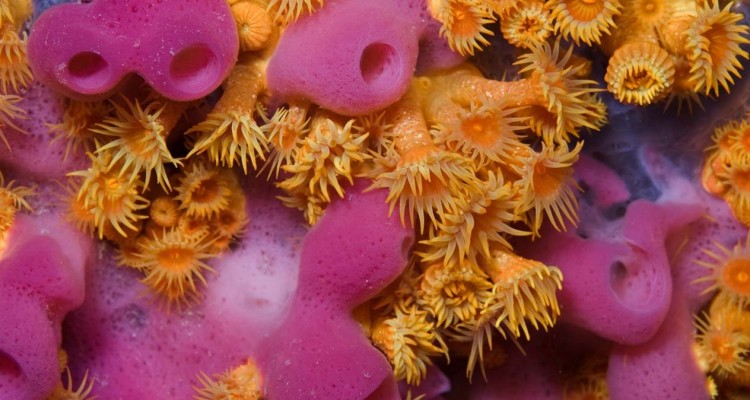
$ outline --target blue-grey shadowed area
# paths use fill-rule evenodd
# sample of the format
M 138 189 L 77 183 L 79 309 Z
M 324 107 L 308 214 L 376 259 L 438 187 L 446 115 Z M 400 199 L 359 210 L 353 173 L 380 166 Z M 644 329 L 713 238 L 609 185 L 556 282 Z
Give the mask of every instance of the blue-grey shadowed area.
M 34 19 L 36 19 L 43 11 L 52 6 L 57 4 L 68 3 L 72 3 L 77 2 L 74 0 L 33 0 L 34 10 Z

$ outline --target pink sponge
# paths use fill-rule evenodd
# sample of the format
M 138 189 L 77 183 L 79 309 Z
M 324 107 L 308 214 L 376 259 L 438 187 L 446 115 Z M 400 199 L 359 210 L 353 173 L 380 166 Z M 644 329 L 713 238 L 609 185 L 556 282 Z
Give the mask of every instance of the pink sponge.
M 59 381 L 58 352 L 61 341 L 61 323 L 66 314 L 80 305 L 84 298 L 84 271 L 90 251 L 89 240 L 63 222 L 55 215 L 48 214 L 40 217 L 17 216 L 9 237 L 8 244 L 0 262 L 0 307 L 3 311 L 0 326 L 0 399 L 34 400 L 46 397 Z
M 250 220 L 242 239 L 233 251 L 209 262 L 218 273 L 206 273 L 208 284 L 200 290 L 205 299 L 180 310 L 173 309 L 169 313 L 140 281 L 142 272 L 116 265 L 111 251 L 105 249 L 95 268 L 90 270 L 86 280 L 86 300 L 82 306 L 66 318 L 63 343 L 69 355 L 74 381 L 79 382 L 87 370 L 95 383 L 92 393 L 100 399 L 116 400 L 133 399 L 192 399 L 196 394 L 192 387 L 201 387 L 198 377 L 201 372 L 213 376 L 244 363 L 255 351 L 259 341 L 277 327 L 296 287 L 299 258 L 299 243 L 305 233 L 301 214 L 281 204 L 276 198 L 279 193 L 262 179 L 248 178 L 246 210 Z
M 736 243 L 747 236 L 747 228 L 734 217 L 726 202 L 709 194 L 694 182 L 700 179 L 685 177 L 682 172 L 659 152 L 650 148 L 646 148 L 640 153 L 642 165 L 662 193 L 662 198 L 675 201 L 695 203 L 701 205 L 703 212 L 707 217 L 699 219 L 690 224 L 689 229 L 682 230 L 670 238 L 668 249 L 671 250 L 672 267 L 674 287 L 686 296 L 688 305 L 692 313 L 697 313 L 711 298 L 715 292 L 708 290 L 711 285 L 710 280 L 695 281 L 711 273 L 709 269 L 698 263 L 699 260 L 709 262 L 713 259 L 705 252 L 716 250 L 716 242 L 731 249 Z
M 369 0 L 340 0 L 329 2 L 318 12 L 293 24 L 286 30 L 268 67 L 268 83 L 274 95 L 286 99 L 305 98 L 341 114 L 350 115 L 362 114 L 385 107 L 394 102 L 406 91 L 416 66 L 418 47 L 418 40 L 411 22 L 414 11 L 398 8 L 400 1 L 388 0 L 376 2 Z
M 10 147 L 0 142 L 0 161 L 2 165 L 2 172 L 6 174 L 6 178 L 11 175 L 28 179 L 33 178 L 44 180 L 64 180 L 67 172 L 86 169 L 90 162 L 86 156 L 83 146 L 71 146 L 66 158 L 66 140 L 60 140 L 59 133 L 52 132 L 49 126 L 62 122 L 63 105 L 58 95 L 38 82 L 33 82 L 28 89 L 22 94 L 23 99 L 18 105 L 34 118 L 15 119 L 12 123 L 22 130 L 15 129 L 10 126 L 3 126 L 2 131 L 10 144 Z
M 428 70 L 432 67 L 448 67 L 461 60 L 447 48 L 445 41 L 437 37 L 437 29 L 424 9 L 424 1 L 412 0 L 329 0 L 321 10 L 296 22 L 286 29 L 268 66 L 267 75 L 268 84 L 274 96 L 286 102 L 298 99 L 309 100 L 343 115 L 361 115 L 386 107 L 400 98 L 406 91 L 416 68 L 420 42 L 424 43 L 420 70 Z
M 623 344 L 642 344 L 656 333 L 667 313 L 672 295 L 672 279 L 670 266 L 665 247 L 667 236 L 700 217 L 701 206 L 672 203 L 661 205 L 638 199 L 629 205 L 624 218 L 611 221 L 596 217 L 597 210 L 582 202 L 581 215 L 588 215 L 576 232 L 559 233 L 548 230 L 543 234 L 543 239 L 524 252 L 550 265 L 557 265 L 563 272 L 565 283 L 559 298 L 563 311 L 560 319 L 584 328 L 612 341 Z M 619 183 L 614 184 L 607 180 L 592 179 L 588 182 L 583 180 L 596 203 L 606 204 L 623 197 Z M 605 171 L 595 171 L 605 166 L 595 163 L 585 163 L 580 167 L 596 169 L 578 174 L 592 178 L 606 176 Z
M 399 275 L 406 263 L 408 250 L 414 240 L 412 230 L 403 227 L 396 216 L 388 217 L 387 191 L 359 192 L 361 186 L 350 189 L 345 199 L 331 204 L 325 215 L 309 233 L 303 245 L 298 288 L 287 315 L 277 330 L 261 343 L 257 357 L 258 364 L 263 372 L 265 389 L 268 399 L 400 399 L 390 366 L 384 355 L 373 347 L 351 315 L 352 309 L 384 288 Z
M 706 400 L 710 398 L 705 383 L 705 376 L 698 367 L 691 349 L 693 341 L 693 330 L 692 319 L 688 310 L 687 297 L 678 291 L 673 298 L 668 317 L 653 339 L 644 344 L 636 346 L 615 346 L 610 356 L 607 379 L 612 400 L 647 399 L 680 400 L 684 399 L 699 400 Z
M 236 28 L 225 0 L 97 0 L 86 4 L 67 4 L 49 8 L 34 24 L 28 45 L 29 57 L 35 77 L 44 83 L 70 96 L 90 95 L 100 97 L 107 96 L 128 73 L 137 72 L 156 90 L 167 97 L 176 100 L 191 100 L 205 96 L 220 85 L 237 59 L 238 43 Z

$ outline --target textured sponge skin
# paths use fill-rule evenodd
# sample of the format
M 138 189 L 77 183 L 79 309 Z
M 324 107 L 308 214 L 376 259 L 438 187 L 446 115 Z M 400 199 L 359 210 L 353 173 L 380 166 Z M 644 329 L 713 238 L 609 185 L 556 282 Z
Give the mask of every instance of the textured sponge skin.
M 236 28 L 225 0 L 98 0 L 87 4 L 65 4 L 50 8 L 35 22 L 28 44 L 29 57 L 35 78 L 71 97 L 84 98 L 103 98 L 112 92 L 127 74 L 134 72 L 142 76 L 156 91 L 173 100 L 192 100 L 205 96 L 220 85 L 237 59 L 238 43 Z
M 54 213 L 40 216 L 17 215 L 8 239 L 8 246 L 0 258 L 0 346 L 0 399 L 34 400 L 46 397 L 59 381 L 58 352 L 61 341 L 61 323 L 66 314 L 81 305 L 84 299 L 84 270 L 90 254 L 90 241 Z
M 349 116 L 360 115 L 382 109 L 398 100 L 406 91 L 420 59 L 420 72 L 452 66 L 461 61 L 461 57 L 449 50 L 445 41 L 438 36 L 438 29 L 425 9 L 425 2 L 417 0 L 330 0 L 321 10 L 294 23 L 286 29 L 269 64 L 267 74 L 268 85 L 274 97 L 286 102 L 301 100 L 311 101 L 340 114 Z
M 389 217 L 385 190 L 362 193 L 357 189 L 350 189 L 346 198 L 331 204 L 323 217 L 305 239 L 302 250 L 298 288 L 287 315 L 280 327 L 261 344 L 257 361 L 263 372 L 266 394 L 269 399 L 400 399 L 391 368 L 385 357 L 372 346 L 359 325 L 351 316 L 352 309 L 384 288 L 399 275 L 406 264 L 408 251 L 413 241 L 413 232 L 408 228 L 403 227 L 396 216 Z
M 416 67 L 418 48 L 417 27 L 410 23 L 410 11 L 399 11 L 398 1 L 342 0 L 328 2 L 320 11 L 291 25 L 285 32 L 269 65 L 268 72 L 268 82 L 274 94 L 286 99 L 305 98 L 341 114 L 354 115 L 385 107 L 400 97 L 406 90 Z

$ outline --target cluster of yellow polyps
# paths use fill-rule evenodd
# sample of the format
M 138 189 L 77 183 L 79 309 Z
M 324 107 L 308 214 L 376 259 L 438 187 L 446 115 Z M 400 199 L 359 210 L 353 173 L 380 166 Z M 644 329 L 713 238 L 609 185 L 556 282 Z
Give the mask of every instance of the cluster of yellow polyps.
M 242 231 L 247 222 L 244 194 L 234 171 L 214 165 L 201 155 L 187 161 L 182 169 L 163 174 L 162 186 L 145 184 L 141 178 L 142 172 L 133 172 L 134 164 L 127 166 L 123 160 L 113 160 L 116 154 L 108 145 L 97 145 L 97 151 L 88 153 L 92 163 L 89 169 L 70 173 L 72 183 L 76 190 L 71 190 L 66 199 L 69 205 L 69 215 L 81 229 L 92 233 L 96 231 L 100 238 L 107 238 L 119 246 L 118 263 L 144 272 L 143 283 L 149 286 L 170 305 L 183 303 L 198 296 L 197 283 L 205 283 L 203 271 L 214 271 L 203 260 L 220 255 Z M 145 131 L 134 135 L 149 136 L 155 133 Z M 175 182 L 174 189 L 167 183 L 171 180 Z
M 132 100 L 123 96 L 106 105 L 99 103 L 84 103 L 70 102 L 62 123 L 52 128 L 68 141 L 89 149 L 90 168 L 70 173 L 71 187 L 65 199 L 69 206 L 69 216 L 83 230 L 115 242 L 119 247 L 118 262 L 143 271 L 144 281 L 170 305 L 182 303 L 198 296 L 197 283 L 205 282 L 203 271 L 213 271 L 203 260 L 219 255 L 242 230 L 247 220 L 244 197 L 238 180 L 233 171 L 214 165 L 201 156 L 193 157 L 185 164 L 171 154 L 166 142 L 190 104 L 173 102 L 148 91 Z M 171 164 L 183 169 L 166 168 Z
M 709 193 L 722 198 L 727 202 L 736 218 L 750 227 L 750 122 L 746 119 L 731 121 L 715 129 L 713 136 L 713 144 L 706 149 L 706 156 L 701 176 L 702 185 Z
M 25 117 L 26 111 L 16 105 L 22 98 L 13 93 L 17 93 L 29 84 L 31 77 L 31 73 L 26 54 L 26 36 L 19 33 L 32 12 L 31 0 L 12 0 L 0 2 L 0 137 L 8 148 L 11 148 L 3 131 L 4 127 L 10 127 L 22 133 L 22 129 L 17 126 L 14 121 Z M 26 187 L 14 187 L 15 182 L 11 181 L 6 185 L 2 173 L 0 173 L 0 254 L 5 247 L 7 231 L 11 228 L 15 214 L 19 209 L 32 210 L 26 198 L 33 194 L 33 189 Z
M 281 201 L 304 211 L 309 224 L 314 224 L 334 197 L 341 197 L 356 176 L 371 179 L 373 188 L 387 188 L 392 211 L 397 205 L 403 222 L 412 221 L 421 240 L 406 274 L 377 300 L 377 309 L 359 314 L 374 343 L 391 359 L 396 376 L 416 384 L 424 375 L 431 358 L 452 349 L 468 353 L 470 374 L 478 361 L 483 368 L 501 359 L 485 353 L 495 335 L 513 339 L 529 337 L 531 329 L 548 329 L 560 313 L 555 295 L 563 280 L 559 270 L 513 254 L 509 240 L 511 236 L 539 235 L 545 219 L 558 231 L 577 221 L 572 168 L 583 143 L 572 144 L 582 129 L 598 130 L 606 121 L 606 109 L 596 96 L 595 83 L 585 77 L 591 69 L 588 62 L 555 44 L 535 43 L 518 59 L 519 80 L 502 82 L 486 79 L 470 64 L 415 79 L 404 98 L 385 110 L 349 119 L 305 102 L 286 104 L 267 116 L 266 66 L 283 27 L 277 20 L 294 16 L 309 3 L 243 1 L 230 4 L 242 42 L 239 61 L 226 81 L 222 95 L 202 122 L 186 118 L 185 111 L 201 109 L 201 104 L 173 102 L 149 91 L 122 95 L 105 104 L 70 102 L 62 123 L 51 128 L 69 142 L 68 149 L 86 148 L 92 166 L 70 174 L 72 185 L 66 197 L 71 217 L 82 229 L 118 244 L 118 262 L 143 271 L 145 283 L 172 306 L 198 297 L 205 271 L 213 271 L 205 261 L 223 251 L 246 223 L 244 200 L 232 167 L 267 172 L 268 178 L 284 175 L 277 184 L 285 193 Z M 273 7 L 286 11 L 287 17 L 271 14 Z
M 610 89 L 620 101 L 642 105 L 653 103 L 662 99 L 693 102 L 699 101 L 698 94 L 718 95 L 720 86 L 727 92 L 735 77 L 739 77 L 739 58 L 748 58 L 748 54 L 739 45 L 749 43 L 747 39 L 748 26 L 739 23 L 743 15 L 731 11 L 731 2 L 722 9 L 717 1 L 697 2 L 693 0 L 668 1 L 662 0 L 641 0 L 624 2 L 623 13 L 615 20 L 617 26 L 612 35 L 604 39 L 602 49 L 611 56 L 606 78 Z
M 26 112 L 16 104 L 22 99 L 16 93 L 26 87 L 32 79 L 32 75 L 28 61 L 26 50 L 26 34 L 20 35 L 26 21 L 31 15 L 33 10 L 31 0 L 11 0 L 0 2 L 0 137 L 10 150 L 10 146 L 3 131 L 6 126 L 19 131 L 23 131 L 14 123 L 14 120 L 25 118 Z
M 337 126 L 338 135 L 305 135 L 300 148 L 280 168 L 294 175 L 278 184 L 284 189 L 291 189 L 290 197 L 300 200 L 295 205 L 311 214 L 323 212 L 329 196 L 318 182 L 329 180 L 327 185 L 338 189 L 354 175 L 371 179 L 371 188 L 386 188 L 392 212 L 397 209 L 404 223 L 413 223 L 419 240 L 409 267 L 402 277 L 376 299 L 364 305 L 355 314 L 375 344 L 390 358 L 397 378 L 416 384 L 423 378 L 432 357 L 452 351 L 469 356 L 468 374 L 472 373 L 477 363 L 482 367 L 498 360 L 483 355 L 496 335 L 511 339 L 529 338 L 531 329 L 546 329 L 553 325 L 560 311 L 555 297 L 563 279 L 559 270 L 512 253 L 510 237 L 539 235 L 545 219 L 558 231 L 577 221 L 576 185 L 571 172 L 583 144 L 570 143 L 584 129 L 598 129 L 606 118 L 605 111 L 596 99 L 594 83 L 581 77 L 582 67 L 572 61 L 571 53 L 545 43 L 534 47 L 517 62 L 523 78 L 508 82 L 488 80 L 469 64 L 415 79 L 404 97 L 383 112 L 344 121 L 326 113 L 326 126 Z M 308 168 L 302 176 L 294 173 L 305 164 L 305 154 L 327 137 L 325 156 L 336 157 L 319 171 Z M 351 140 L 333 144 L 330 140 L 346 132 Z M 313 121 L 323 112 L 315 110 Z
M 695 346 L 695 352 L 700 365 L 707 374 L 711 386 L 718 386 L 722 393 L 729 393 L 738 388 L 747 388 L 750 384 L 750 235 L 744 243 L 740 242 L 731 250 L 717 243 L 710 249 L 704 250 L 708 260 L 697 262 L 709 269 L 709 273 L 698 281 L 705 281 L 711 283 L 706 292 L 717 292 L 708 311 L 696 319 L 697 331 Z
M 693 102 L 699 102 L 698 94 L 719 94 L 719 86 L 729 92 L 729 86 L 739 74 L 739 57 L 748 58 L 748 53 L 739 47 L 747 41 L 748 26 L 739 23 L 743 15 L 731 11 L 732 2 L 728 2 L 722 7 L 717 0 L 524 0 L 515 1 L 494 0 L 427 0 L 431 13 L 443 25 L 441 31 L 453 48 L 463 54 L 472 54 L 488 43 L 487 36 L 492 34 L 486 25 L 499 20 L 501 34 L 510 44 L 522 48 L 530 48 L 546 41 L 555 33 L 577 44 L 598 45 L 610 58 L 605 78 L 609 89 L 619 101 L 632 104 L 645 105 L 665 99 L 678 101 L 678 106 L 685 101 L 690 108 Z
M 341 197 L 356 176 L 371 179 L 373 188 L 387 188 L 392 211 L 397 207 L 403 222 L 413 221 L 421 239 L 410 268 L 392 291 L 382 294 L 377 311 L 358 312 L 374 343 L 391 359 L 397 377 L 416 384 L 424 375 L 431 358 L 453 348 L 467 348 L 470 356 L 469 373 L 491 343 L 493 334 L 512 338 L 529 337 L 529 329 L 550 327 L 559 313 L 555 294 L 563 279 L 558 269 L 512 254 L 509 236 L 538 235 L 545 219 L 558 229 L 577 221 L 572 167 L 583 144 L 570 144 L 582 129 L 598 130 L 606 121 L 606 109 L 596 96 L 595 83 L 586 78 L 590 65 L 555 43 L 537 42 L 518 61 L 520 80 L 503 82 L 486 79 L 468 63 L 454 69 L 415 79 L 403 99 L 385 110 L 353 118 L 343 117 L 305 102 L 288 103 L 266 116 L 265 67 L 275 41 L 271 38 L 263 51 L 243 54 L 225 86 L 223 95 L 205 120 L 187 131 L 197 139 L 187 157 L 204 153 L 216 164 L 266 171 L 269 177 L 283 175 L 277 186 L 287 193 L 280 200 L 303 211 L 308 222 L 314 224 L 334 197 Z
M 203 121 L 196 124 L 187 117 L 185 111 L 199 109 L 200 103 L 172 101 L 148 90 L 122 95 L 106 103 L 68 101 L 63 121 L 49 128 L 67 142 L 66 155 L 74 148 L 86 149 L 92 165 L 87 169 L 70 173 L 71 181 L 65 200 L 69 206 L 69 216 L 83 230 L 115 242 L 119 247 L 118 262 L 143 271 L 144 281 L 169 305 L 184 303 L 199 296 L 198 284 L 205 283 L 204 271 L 213 271 L 204 260 L 221 254 L 242 231 L 247 222 L 244 196 L 232 166 L 241 165 L 246 173 L 249 163 L 256 170 L 258 158 L 265 159 L 269 141 L 267 132 L 260 129 L 256 122 L 264 118 L 262 103 L 257 100 L 265 89 L 264 66 L 282 27 L 273 23 L 265 2 L 242 1 L 230 4 L 241 40 L 242 57 L 225 84 L 223 96 Z M 179 138 L 185 130 L 189 138 L 186 144 Z M 174 151 L 188 153 L 184 158 L 175 157 Z

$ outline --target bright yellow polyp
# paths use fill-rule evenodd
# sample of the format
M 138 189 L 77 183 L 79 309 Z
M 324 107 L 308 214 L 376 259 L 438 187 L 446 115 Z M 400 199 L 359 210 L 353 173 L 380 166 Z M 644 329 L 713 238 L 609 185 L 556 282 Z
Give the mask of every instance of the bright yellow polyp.
M 519 144 L 520 138 L 517 132 L 523 128 L 523 119 L 514 115 L 519 110 L 497 102 L 488 100 L 484 101 L 472 101 L 467 109 L 456 104 L 454 114 L 438 123 L 432 132 L 437 143 L 444 144 L 451 150 L 462 154 L 476 161 L 478 165 L 482 165 L 489 161 L 499 162 L 510 158 L 509 152 Z
M 202 234 L 189 235 L 179 229 L 172 229 L 157 237 L 144 240 L 138 243 L 139 254 L 137 256 L 140 262 L 139 267 L 145 272 L 146 276 L 142 281 L 165 300 L 169 306 L 185 303 L 198 296 L 198 283 L 207 284 L 203 272 L 216 272 L 202 260 L 211 257 L 210 248 L 210 241 L 204 240 L 208 232 L 204 230 Z
M 152 101 L 144 108 L 138 100 L 132 102 L 124 97 L 125 107 L 113 102 L 116 113 L 115 117 L 106 118 L 91 131 L 98 134 L 113 138 L 113 140 L 98 147 L 97 152 L 111 152 L 112 156 L 106 169 L 111 169 L 115 166 L 119 167 L 119 176 L 126 176 L 132 181 L 138 180 L 141 173 L 145 174 L 144 187 L 148 186 L 152 172 L 156 177 L 157 182 L 166 190 L 170 190 L 171 186 L 164 165 L 169 162 L 175 166 L 180 165 L 180 161 L 172 156 L 166 144 L 166 138 L 174 127 L 187 106 L 186 104 L 172 102 L 165 99 Z
M 103 121 L 112 110 L 110 104 L 102 101 L 92 102 L 83 102 L 67 99 L 65 102 L 65 109 L 61 123 L 49 125 L 50 130 L 57 135 L 53 140 L 62 140 L 66 142 L 65 160 L 67 159 L 71 151 L 77 151 L 83 149 L 87 151 L 92 150 L 88 147 L 93 143 L 93 134 L 90 130 L 98 123 L 102 123 Z
M 330 188 L 340 197 L 344 196 L 344 185 L 353 183 L 353 169 L 370 157 L 363 150 L 363 145 L 368 135 L 360 135 L 353 132 L 354 119 L 341 124 L 333 115 L 320 114 L 313 117 L 311 124 L 311 132 L 307 137 L 291 163 L 281 168 L 292 176 L 277 185 L 289 193 L 304 190 L 329 202 L 331 198 Z
M 485 270 L 494 284 L 493 293 L 498 300 L 488 308 L 505 310 L 495 321 L 495 328 L 506 330 L 515 337 L 521 337 L 522 332 L 527 340 L 531 340 L 527 321 L 536 329 L 542 328 L 546 330 L 554 325 L 561 312 L 556 297 L 556 292 L 562 289 L 562 273 L 558 268 L 547 266 L 540 262 L 524 258 L 507 251 L 499 251 L 494 254 L 494 258 L 485 265 Z
M 665 97 L 674 81 L 674 66 L 667 52 L 655 44 L 647 42 L 637 42 L 625 45 L 617 49 L 610 59 L 605 78 L 609 89 L 619 101 L 630 104 L 645 105 L 651 104 Z
M 504 183 L 502 178 L 490 172 L 486 181 L 480 183 L 479 190 L 471 194 L 466 201 L 461 203 L 458 210 L 454 213 L 442 215 L 441 221 L 436 224 L 437 231 L 433 233 L 429 239 L 423 241 L 429 250 L 421 257 L 425 261 L 442 261 L 447 265 L 461 264 L 466 260 L 474 266 L 480 258 L 488 259 L 492 257 L 491 250 L 496 248 L 507 249 L 511 247 L 506 237 L 530 235 L 529 233 L 513 227 L 513 224 L 521 220 L 517 211 L 521 205 L 510 183 Z
M 492 285 L 486 275 L 482 272 L 466 265 L 446 264 L 439 262 L 427 267 L 421 279 L 419 290 L 419 296 L 417 302 L 427 308 L 436 319 L 435 326 L 446 327 L 470 320 L 490 298 Z
M 265 86 L 265 67 L 264 60 L 248 59 L 238 63 L 230 74 L 225 85 L 225 91 L 212 111 L 205 120 L 188 130 L 187 134 L 193 134 L 197 136 L 194 146 L 188 155 L 190 157 L 204 153 L 208 154 L 209 159 L 216 164 L 230 168 L 236 165 L 242 166 L 244 173 L 248 172 L 248 160 L 253 169 L 257 169 L 258 159 L 265 160 L 265 154 L 268 149 L 268 139 L 265 133 L 257 124 L 255 118 L 256 112 L 259 106 L 257 102 L 258 98 Z
M 696 85 L 696 90 L 705 94 L 711 94 L 718 95 L 720 86 L 729 93 L 729 85 L 734 83 L 734 78 L 739 78 L 741 67 L 740 58 L 748 59 L 750 55 L 739 46 L 750 42 L 747 38 L 749 26 L 737 24 L 744 18 L 742 14 L 731 12 L 731 4 L 721 9 L 716 1 L 712 1 L 704 8 L 699 8 L 697 17 L 689 29 L 684 33 L 686 54 L 691 66 L 691 81 Z
M 471 161 L 465 157 L 438 147 L 428 131 L 419 96 L 413 88 L 391 110 L 391 120 L 395 151 L 387 156 L 374 158 L 375 166 L 368 174 L 374 181 L 371 187 L 376 188 L 380 187 L 389 189 L 388 201 L 392 211 L 397 203 L 402 221 L 408 216 L 416 218 L 419 222 L 419 230 L 424 231 L 426 216 L 434 224 L 437 220 L 436 213 L 449 212 L 457 208 L 457 199 L 461 194 L 462 187 L 473 188 L 476 180 Z
M 149 217 L 151 221 L 160 227 L 165 228 L 170 228 L 176 225 L 179 219 L 180 215 L 179 207 L 180 203 L 174 199 L 168 196 L 160 196 L 152 201 L 149 210 Z
M 522 48 L 530 49 L 545 42 L 553 32 L 552 18 L 542 1 L 533 0 L 519 2 L 516 8 L 500 20 L 500 26 L 502 35 L 511 45 Z
M 709 372 L 714 372 L 723 377 L 737 373 L 750 367 L 750 363 L 745 357 L 750 354 L 750 335 L 740 329 L 736 320 L 741 315 L 730 310 L 720 309 L 716 310 L 712 306 L 711 315 L 704 314 L 696 319 L 695 323 L 698 330 L 696 337 L 696 351 L 700 360 Z
M 230 172 L 224 172 L 219 168 L 209 164 L 199 159 L 195 160 L 187 165 L 180 178 L 180 182 L 175 189 L 177 194 L 174 199 L 180 203 L 179 208 L 184 211 L 186 216 L 209 219 L 228 209 L 232 190 L 227 179 L 223 175 Z
M 128 237 L 130 232 L 137 232 L 139 229 L 136 224 L 147 216 L 141 214 L 144 209 L 148 207 L 148 200 L 139 194 L 143 186 L 143 182 L 139 179 L 132 180 L 120 173 L 121 168 L 110 168 L 112 156 L 109 152 L 103 151 L 96 154 L 88 153 L 92 166 L 86 170 L 71 172 L 69 176 L 82 178 L 76 199 L 76 204 L 72 207 L 80 212 L 86 210 L 93 218 L 93 224 L 97 231 L 100 239 L 104 237 L 105 233 L 113 229 L 118 234 L 123 237 Z
M 18 92 L 23 88 L 27 87 L 32 79 L 32 74 L 28 59 L 26 48 L 26 44 L 27 38 L 25 33 L 20 35 L 8 25 L 9 29 L 4 28 L 0 30 L 0 88 L 5 94 L 9 91 Z
M 394 374 L 397 379 L 405 379 L 410 385 L 418 385 L 427 373 L 427 366 L 432 364 L 430 357 L 442 354 L 443 350 L 435 345 L 436 341 L 433 324 L 427 320 L 426 314 L 413 308 L 405 314 L 396 308 L 395 317 L 378 322 L 374 326 L 372 336 L 373 343 L 384 353 L 391 363 L 394 369 Z
M 706 289 L 706 292 L 718 291 L 715 301 L 724 302 L 730 307 L 735 307 L 739 310 L 748 307 L 750 303 L 750 235 L 743 243 L 737 243 L 731 250 L 718 243 L 714 243 L 714 248 L 703 250 L 708 260 L 700 260 L 696 262 L 709 269 L 708 273 L 703 277 L 696 282 L 707 282 L 711 285 Z
M 485 25 L 492 23 L 496 20 L 481 0 L 443 0 L 441 1 L 430 1 L 430 10 L 434 18 L 442 23 L 440 35 L 446 38 L 450 47 L 462 55 L 473 55 L 475 51 L 489 44 L 485 37 L 493 34 Z
M 577 213 L 577 201 L 573 189 L 580 190 L 572 177 L 573 171 L 572 165 L 576 162 L 583 143 L 579 142 L 571 151 L 566 144 L 556 148 L 544 145 L 539 153 L 532 152 L 527 159 L 522 160 L 522 165 L 516 169 L 522 178 L 514 183 L 519 187 L 519 192 L 525 194 L 522 201 L 524 209 L 528 210 L 527 214 L 530 220 L 529 224 L 534 234 L 538 235 L 545 215 L 557 231 L 566 230 L 566 221 L 575 226 L 578 220 Z
M 555 31 L 561 33 L 564 38 L 571 38 L 577 45 L 581 42 L 591 45 L 600 43 L 603 35 L 610 33 L 610 28 L 615 25 L 613 18 L 621 13 L 622 7 L 620 0 L 553 0 L 547 2 L 546 6 L 551 10 L 551 15 L 555 22 Z
M 264 116 L 265 122 L 261 129 L 265 132 L 272 150 L 267 159 L 263 169 L 269 169 L 268 176 L 278 179 L 279 172 L 283 166 L 291 164 L 302 147 L 305 138 L 308 134 L 310 130 L 309 124 L 311 119 L 307 116 L 309 107 L 305 104 L 292 105 L 287 108 L 278 108 L 270 119 Z

